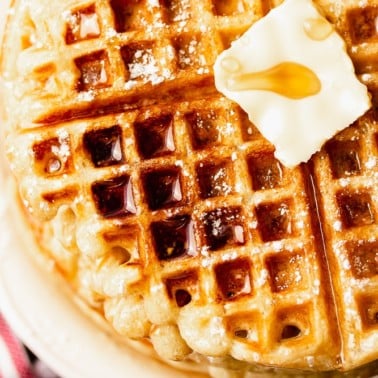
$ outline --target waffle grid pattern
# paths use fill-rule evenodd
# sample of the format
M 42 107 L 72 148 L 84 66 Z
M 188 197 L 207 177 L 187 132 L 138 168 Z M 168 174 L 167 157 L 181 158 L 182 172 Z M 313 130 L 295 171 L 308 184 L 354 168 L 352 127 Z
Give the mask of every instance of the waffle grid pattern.
M 343 3 L 343 16 L 340 20 L 340 29 L 344 30 L 344 34 L 351 56 L 354 61 L 357 73 L 361 79 L 375 95 L 377 91 L 377 81 L 378 77 L 377 68 L 375 61 L 375 57 L 378 52 L 377 38 L 374 21 L 378 14 L 378 3 L 376 0 L 370 1 L 364 7 L 360 7 L 357 1 L 349 1 Z
M 378 343 L 377 297 L 378 251 L 377 246 L 378 224 L 378 185 L 377 164 L 378 152 L 376 99 L 378 72 L 376 62 L 378 39 L 374 22 L 378 14 L 378 1 L 370 1 L 362 6 L 358 1 L 350 0 L 335 3 L 332 18 L 345 41 L 356 68 L 356 72 L 360 78 L 368 87 L 372 95 L 373 109 L 348 129 L 328 143 L 323 152 L 314 161 L 314 173 L 316 177 L 323 209 L 327 212 L 327 221 L 324 226 L 327 237 L 327 253 L 335 291 L 341 293 L 336 300 L 340 321 L 343 325 L 341 332 L 344 345 L 344 357 L 347 362 L 359 358 L 361 363 L 376 358 L 368 346 Z M 358 336 L 353 335 L 354 329 L 358 329 Z M 356 350 L 360 351 L 358 357 L 354 354 Z
M 26 9 L 17 16 L 19 24 L 29 26 L 15 30 L 21 41 L 18 51 L 13 47 L 14 54 L 19 54 L 17 68 L 8 67 L 15 75 L 28 75 L 28 80 L 20 83 L 21 92 L 20 98 L 25 104 L 38 103 L 39 106 L 29 107 L 33 112 L 27 116 L 35 123 L 56 122 L 86 114 L 92 115 L 94 110 L 93 101 L 99 107 L 120 102 L 125 108 L 138 106 L 142 103 L 161 101 L 165 95 L 172 96 L 171 90 L 175 92 L 184 85 L 187 97 L 191 91 L 198 92 L 198 86 L 212 81 L 212 66 L 218 54 L 235 38 L 248 28 L 253 21 L 261 17 L 268 9 L 264 2 L 233 1 L 225 3 L 221 1 L 203 1 L 199 10 L 196 1 L 186 0 L 141 1 L 128 3 L 115 0 L 109 1 L 60 2 L 57 9 L 46 1 L 42 9 L 45 15 L 53 12 L 51 19 L 46 20 L 44 28 L 38 28 L 38 19 L 43 16 L 26 0 Z M 52 38 L 60 58 L 48 52 Z M 57 18 L 53 14 L 63 15 Z M 58 106 L 61 112 L 55 112 Z
M 346 347 L 345 353 L 359 349 L 364 349 L 368 344 L 377 342 L 377 296 L 378 282 L 377 278 L 378 268 L 377 256 L 378 212 L 377 206 L 378 192 L 378 177 L 375 168 L 378 163 L 377 138 L 378 129 L 375 112 L 371 112 L 328 144 L 324 153 L 315 160 L 315 170 L 323 203 L 322 207 L 328 211 L 326 228 L 328 257 L 333 274 L 334 286 L 338 292 L 343 293 L 337 299 L 338 312 L 343 325 L 342 336 Z M 360 337 L 356 338 L 351 333 L 357 327 Z M 349 352 L 347 360 L 353 359 L 353 353 Z M 326 188 L 324 182 L 328 182 Z
M 171 314 L 190 303 L 194 306 L 226 303 L 225 326 L 230 339 L 235 339 L 239 349 L 260 351 L 265 364 L 277 361 L 275 350 L 284 349 L 298 358 L 296 345 L 299 335 L 313 345 L 313 354 L 324 347 L 325 334 L 315 335 L 320 326 L 315 310 L 325 299 L 319 288 L 322 279 L 312 234 L 311 222 L 301 170 L 287 172 L 273 156 L 273 152 L 240 109 L 222 97 L 177 104 L 170 110 L 151 107 L 139 111 L 69 124 L 23 134 L 17 144 L 25 145 L 24 151 L 34 150 L 34 170 L 28 172 L 28 177 L 40 176 L 33 201 L 45 200 L 40 216 L 46 217 L 45 207 L 51 210 L 50 217 L 54 217 L 59 208 L 73 205 L 79 226 L 78 241 L 80 252 L 94 260 L 101 259 L 103 265 L 99 267 L 91 290 L 104 298 L 117 294 L 97 287 L 107 266 L 102 260 L 117 259 L 118 269 L 130 291 L 146 275 L 151 275 L 151 288 L 164 282 L 155 310 L 163 317 L 155 322 L 163 327 Z M 262 320 L 269 313 L 273 320 L 271 325 Z M 26 193 L 30 183 L 25 179 L 22 185 Z M 145 139 L 151 141 L 147 151 L 144 143 Z M 294 187 L 298 195 L 292 199 Z M 238 309 L 243 302 L 242 314 Z M 216 144 L 217 150 L 209 151 Z M 82 156 L 75 151 L 84 151 Z M 20 166 L 27 166 L 20 160 Z

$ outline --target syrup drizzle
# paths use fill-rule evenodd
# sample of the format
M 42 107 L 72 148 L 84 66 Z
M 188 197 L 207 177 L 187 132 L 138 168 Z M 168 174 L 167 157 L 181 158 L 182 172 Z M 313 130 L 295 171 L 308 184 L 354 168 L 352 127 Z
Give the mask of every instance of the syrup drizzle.
M 321 41 L 326 39 L 331 35 L 333 31 L 333 27 L 326 19 L 321 17 L 316 17 L 318 18 L 310 18 L 306 19 L 303 26 L 304 26 L 304 30 L 307 36 L 312 39 L 316 41 Z
M 226 83 L 228 91 L 260 90 L 271 91 L 292 99 L 300 99 L 317 94 L 321 89 L 321 82 L 315 73 L 307 67 L 298 63 L 292 62 L 284 62 L 265 70 L 257 72 L 239 73 L 241 70 L 240 63 L 234 58 L 225 58 L 222 62 L 222 67 L 231 74 Z

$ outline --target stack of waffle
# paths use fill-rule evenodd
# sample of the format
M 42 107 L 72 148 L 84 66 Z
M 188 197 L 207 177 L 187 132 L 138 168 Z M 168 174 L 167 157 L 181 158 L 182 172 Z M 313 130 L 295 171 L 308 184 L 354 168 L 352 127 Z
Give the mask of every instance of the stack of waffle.
M 105 316 L 119 334 L 138 339 L 148 337 L 161 357 L 180 361 L 195 354 L 221 358 L 229 356 L 248 363 L 309 370 L 348 370 L 378 358 L 378 124 L 374 109 L 332 140 L 308 163 L 292 169 L 285 168 L 274 158 L 274 147 L 265 140 L 238 106 L 215 91 L 212 67 L 218 54 L 280 1 L 162 0 L 108 0 L 76 1 L 19 0 L 14 3 L 3 48 L 2 75 L 4 79 L 8 119 L 8 155 L 41 250 L 49 254 L 76 292 Z M 378 44 L 375 22 L 378 12 L 378 2 L 318 0 L 319 6 L 345 39 L 357 73 L 374 95 L 377 81 L 375 66 Z

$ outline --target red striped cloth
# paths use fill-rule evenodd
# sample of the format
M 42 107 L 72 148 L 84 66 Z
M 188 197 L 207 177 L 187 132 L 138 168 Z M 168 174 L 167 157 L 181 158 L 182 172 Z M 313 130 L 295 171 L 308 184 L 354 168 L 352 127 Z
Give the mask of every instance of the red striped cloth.
M 50 369 L 26 350 L 26 349 L 20 341 L 14 334 L 0 312 L 0 378 L 59 378 Z

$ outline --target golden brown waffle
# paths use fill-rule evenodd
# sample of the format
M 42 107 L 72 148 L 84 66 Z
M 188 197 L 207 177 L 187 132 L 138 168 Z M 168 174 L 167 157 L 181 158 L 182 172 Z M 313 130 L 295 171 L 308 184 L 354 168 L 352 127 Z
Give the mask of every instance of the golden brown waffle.
M 211 68 L 218 53 L 255 20 L 268 11 L 261 1 L 224 4 L 220 1 L 213 5 L 210 0 L 202 2 L 200 6 L 192 0 L 140 1 L 63 1 L 52 4 L 47 0 L 38 1 L 38 5 L 26 0 L 22 0 L 24 9 L 17 10 L 13 18 L 12 36 L 7 54 L 11 56 L 5 64 L 8 78 L 17 82 L 18 123 L 20 127 L 29 127 L 33 124 L 59 122 L 68 119 L 125 110 L 165 99 L 169 103 L 174 98 L 202 97 L 207 84 L 212 81 Z
M 378 174 L 378 130 L 374 110 L 329 142 L 309 164 L 287 170 L 274 157 L 274 148 L 263 139 L 238 106 L 215 92 L 211 68 L 218 54 L 275 4 L 268 1 L 128 1 L 73 1 L 19 0 L 15 5 L 5 42 L 2 72 L 6 83 L 9 122 L 8 154 L 40 243 L 81 296 L 100 311 L 120 334 L 135 338 L 149 337 L 160 355 L 180 361 L 194 352 L 210 357 L 227 357 L 258 364 L 313 370 L 349 369 L 377 358 L 378 332 L 377 278 L 378 268 L 377 216 Z M 344 1 L 318 2 L 346 39 L 362 79 L 375 91 L 373 67 L 376 39 L 368 30 L 378 6 L 359 7 L 359 2 Z
M 349 365 L 377 359 L 378 331 L 378 241 L 378 217 L 378 116 L 376 110 L 377 72 L 376 59 L 378 43 L 375 20 L 378 15 L 378 1 L 370 1 L 362 8 L 358 1 L 340 1 L 330 9 L 334 12 L 328 14 L 345 40 L 361 81 L 366 83 L 373 96 L 373 109 L 349 128 L 327 143 L 323 152 L 316 157 L 311 165 L 311 170 L 316 182 L 316 192 L 318 196 L 327 257 L 337 309 L 340 334 L 343 346 L 343 358 Z

